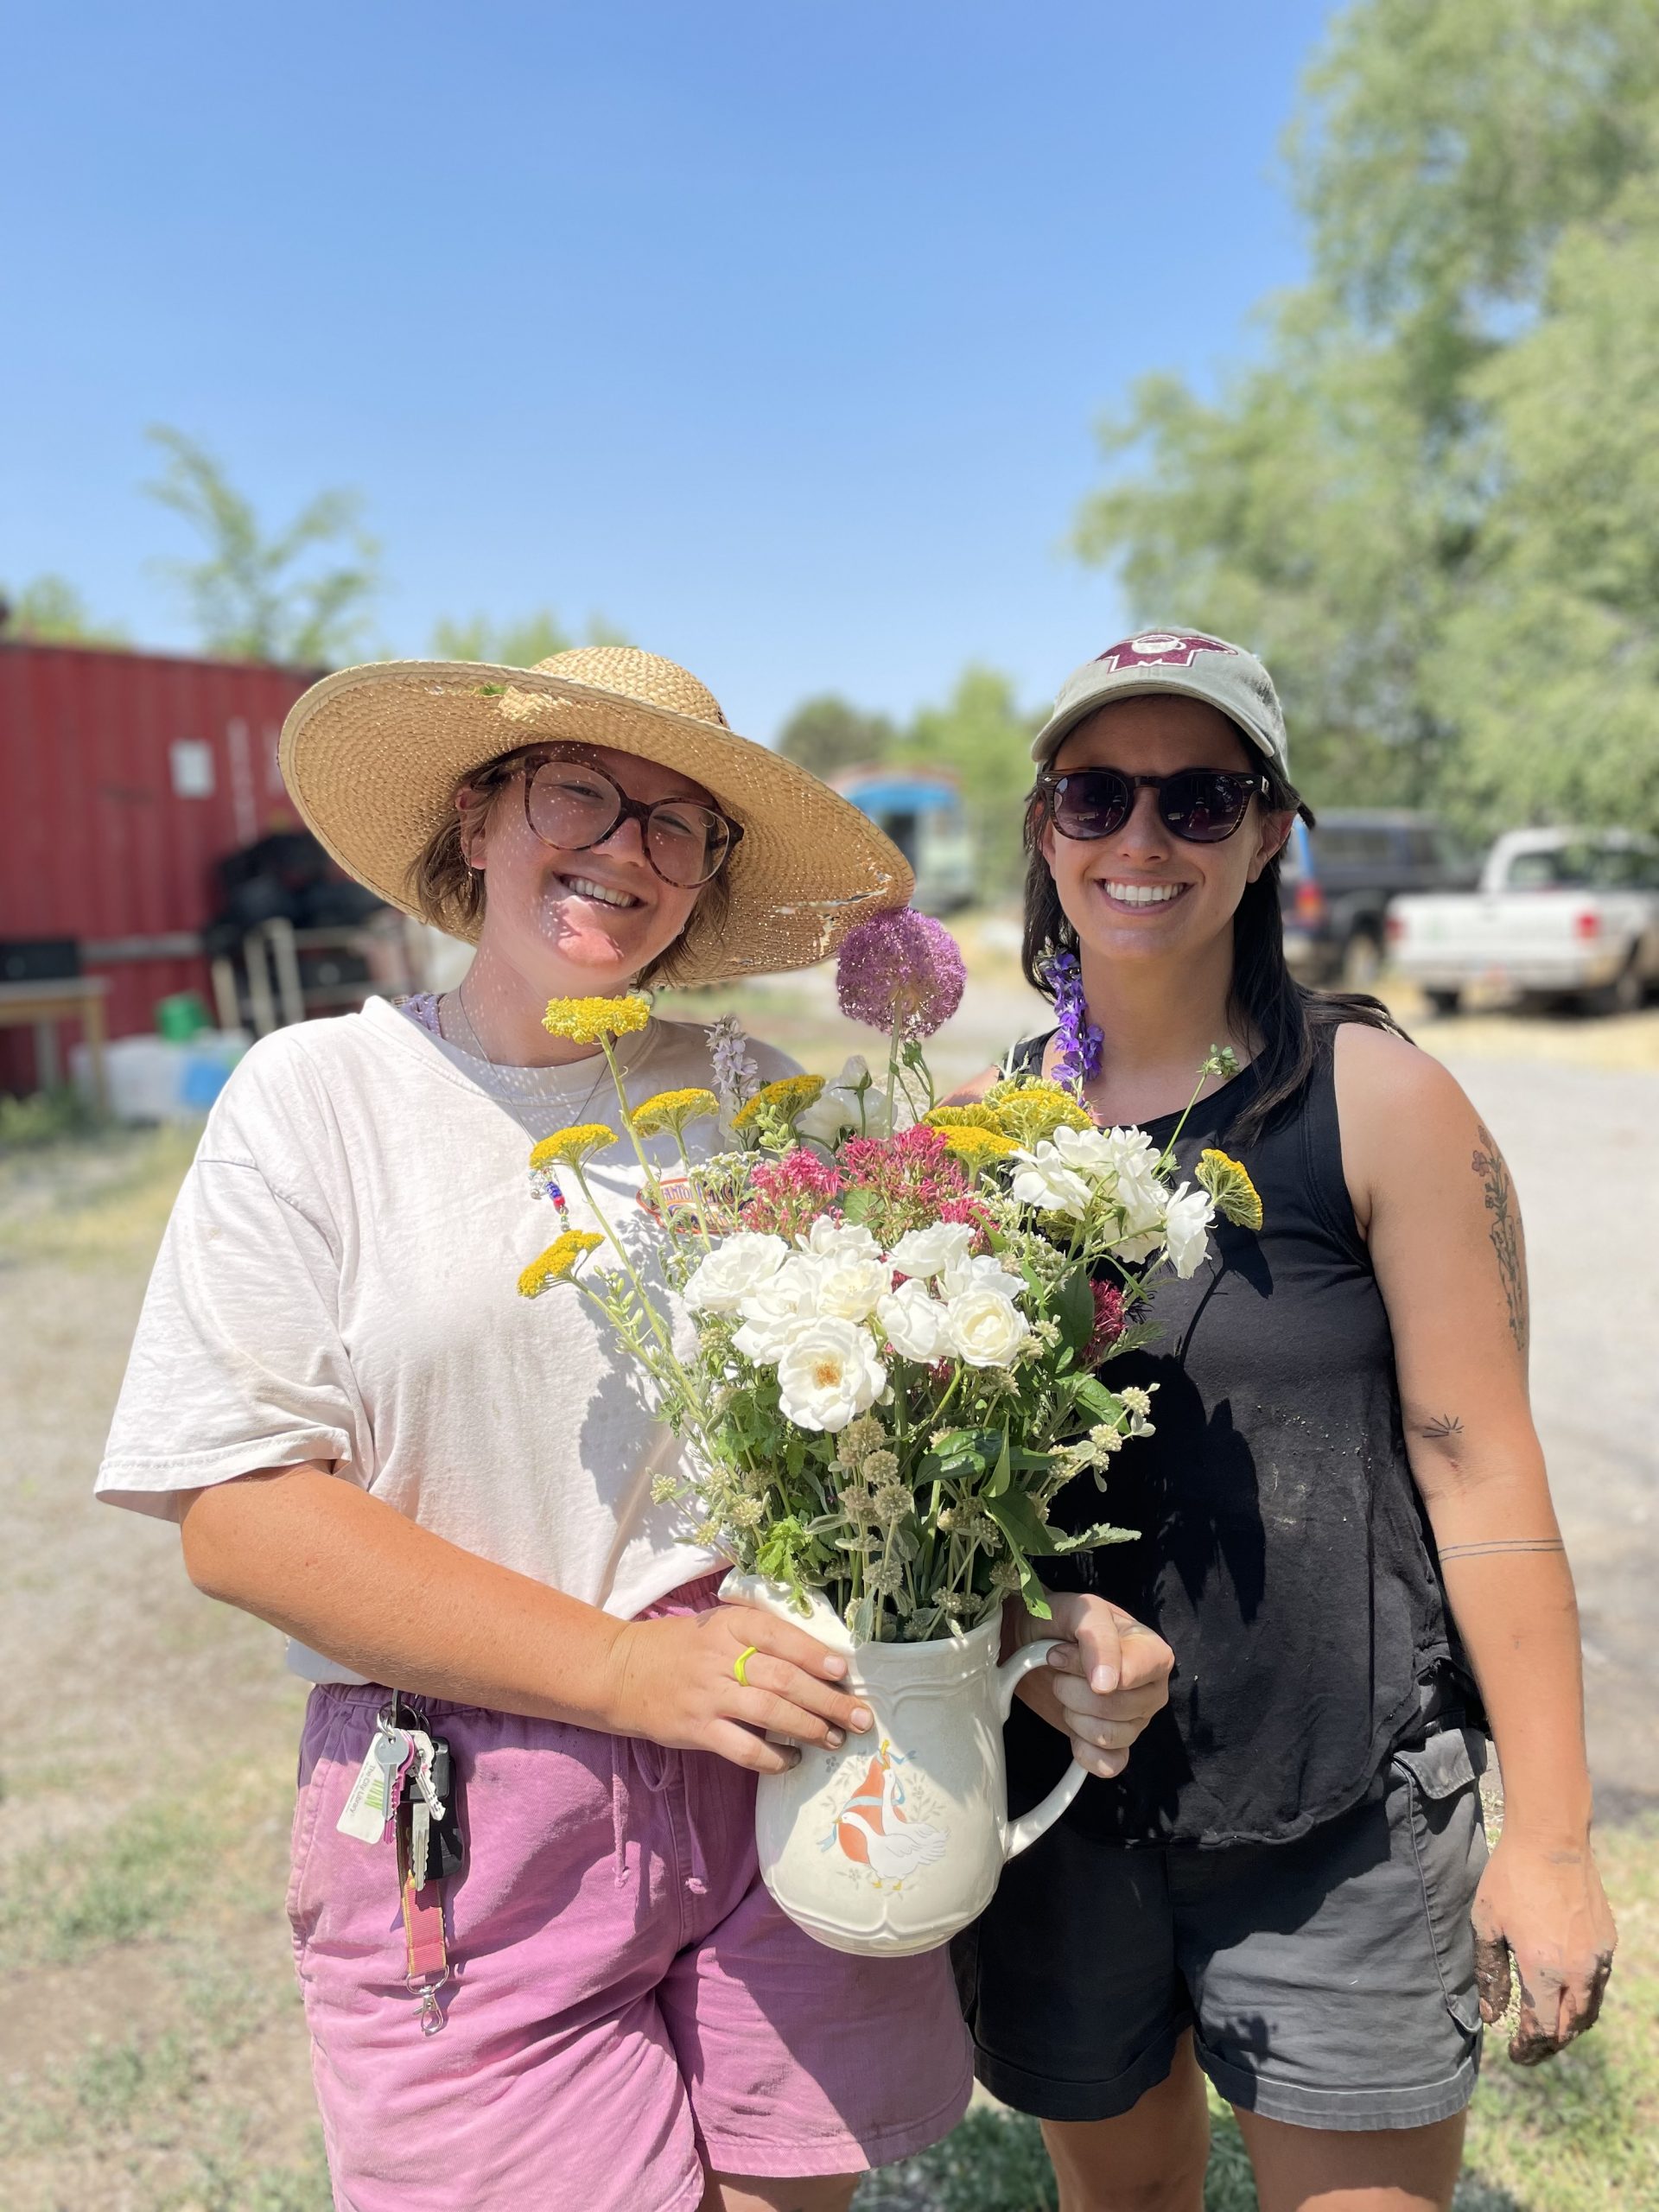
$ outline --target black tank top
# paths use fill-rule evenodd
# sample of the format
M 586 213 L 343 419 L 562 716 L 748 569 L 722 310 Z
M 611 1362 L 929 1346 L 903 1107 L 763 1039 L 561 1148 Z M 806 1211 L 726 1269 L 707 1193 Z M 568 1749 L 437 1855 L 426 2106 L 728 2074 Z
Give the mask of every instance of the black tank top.
M 1390 1325 L 1344 1179 L 1333 1072 L 1333 1031 L 1325 1031 L 1313 1077 L 1300 1098 L 1241 1153 L 1265 1209 L 1261 1233 L 1217 1223 L 1209 1259 L 1186 1283 L 1160 1273 L 1142 1315 L 1160 1325 L 1155 1342 L 1108 1363 L 1102 1374 L 1111 1388 L 1155 1383 L 1153 1437 L 1128 1444 L 1112 1464 L 1103 1499 L 1088 1476 L 1061 1494 L 1053 1518 L 1072 1529 L 1104 1517 L 1141 1532 L 1134 1542 L 1042 1564 L 1051 1586 L 1096 1590 L 1158 1630 L 1176 1654 L 1168 1705 L 1135 1743 L 1123 1777 L 1087 1781 L 1067 1817 L 1101 1842 L 1207 1845 L 1292 1840 L 1360 1800 L 1388 1753 L 1433 1713 L 1474 1715 L 1473 1694 L 1452 1640 L 1426 1516 L 1406 1459 Z M 1033 1803 L 1065 1766 L 1064 1739 L 1017 1700 L 1007 1735 L 1013 1802 Z M 1177 1150 L 1189 1178 L 1204 1146 L 1221 1143 L 1256 1084 L 1249 1067 L 1196 1107 Z M 1019 1049 L 1015 1069 L 1040 1065 L 1041 1039 Z M 1145 1124 L 1155 1141 L 1167 1142 L 1177 1116 Z

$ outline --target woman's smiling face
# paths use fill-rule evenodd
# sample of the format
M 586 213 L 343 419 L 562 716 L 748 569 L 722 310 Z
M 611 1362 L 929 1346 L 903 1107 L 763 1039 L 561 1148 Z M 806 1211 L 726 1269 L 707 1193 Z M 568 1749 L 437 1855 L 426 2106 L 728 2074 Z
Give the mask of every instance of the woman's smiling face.
M 1247 884 L 1256 880 L 1287 836 L 1293 815 L 1270 812 L 1254 797 L 1238 829 L 1227 839 L 1213 843 L 1184 842 L 1166 827 L 1158 811 L 1158 792 L 1142 786 L 1122 827 L 1099 839 L 1070 839 L 1046 823 L 1039 847 L 1052 875 L 1060 905 L 1084 948 L 1109 960 L 1165 960 L 1194 952 L 1229 930 Z M 1130 776 L 1166 776 L 1193 767 L 1254 773 L 1261 759 L 1229 718 L 1204 702 L 1170 693 L 1154 693 L 1112 702 L 1085 719 L 1066 737 L 1052 765 L 1056 774 L 1104 766 Z
M 654 869 L 645 849 L 643 823 L 626 816 L 607 838 L 585 849 L 567 851 L 545 842 L 529 824 L 522 772 L 480 808 L 478 793 L 464 789 L 458 796 L 467 855 L 486 875 L 486 902 L 479 948 L 492 962 L 503 961 L 543 996 L 618 990 L 677 941 L 690 920 L 701 889 L 671 885 Z M 712 804 L 705 788 L 672 769 L 607 747 L 570 747 L 568 756 L 601 770 L 627 797 L 648 804 L 677 798 Z

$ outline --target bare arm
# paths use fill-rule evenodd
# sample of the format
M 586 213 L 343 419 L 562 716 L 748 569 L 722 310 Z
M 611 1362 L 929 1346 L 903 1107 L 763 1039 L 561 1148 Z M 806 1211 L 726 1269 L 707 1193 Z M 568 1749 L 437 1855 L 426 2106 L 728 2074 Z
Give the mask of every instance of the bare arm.
M 1484 2012 L 1497 2018 L 1509 1999 L 1508 1946 L 1521 1976 L 1523 2012 L 1510 2055 L 1525 2063 L 1548 2056 L 1593 2021 L 1611 1964 L 1615 1933 L 1590 1851 L 1591 1791 L 1586 1760 L 1577 1605 L 1527 1395 L 1528 1300 L 1520 1211 L 1506 1165 L 1459 1084 L 1441 1066 L 1398 1039 L 1351 1025 L 1338 1033 L 1337 1078 L 1344 1162 L 1359 1228 L 1367 1237 L 1394 1335 L 1408 1452 L 1439 1549 L 1450 1605 L 1480 1687 L 1497 1744 L 1504 1788 L 1505 1827 L 1474 1907 Z
M 238 1478 L 193 1494 L 181 1523 L 186 1569 L 199 1589 L 255 1614 L 365 1677 L 412 1692 L 715 1751 L 742 1766 L 769 1772 L 792 1764 L 798 1754 L 765 1742 L 768 1729 L 803 1744 L 830 1741 L 831 1731 L 868 1727 L 868 1713 L 830 1685 L 847 1671 L 844 1660 L 770 1614 L 747 1605 L 721 1605 L 699 1615 L 628 1623 L 469 1553 L 425 1530 L 385 1503 L 315 1465 L 303 1465 Z M 747 1645 L 758 1647 L 743 1688 L 732 1667 Z

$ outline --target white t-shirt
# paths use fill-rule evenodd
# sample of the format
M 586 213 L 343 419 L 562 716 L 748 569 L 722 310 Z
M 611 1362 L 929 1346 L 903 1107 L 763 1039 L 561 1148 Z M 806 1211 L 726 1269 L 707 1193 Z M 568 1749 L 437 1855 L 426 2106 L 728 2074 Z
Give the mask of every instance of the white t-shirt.
M 563 1227 L 551 1201 L 532 1196 L 526 1156 L 537 1139 L 575 1122 L 619 1122 L 616 1098 L 602 1058 L 546 1070 L 496 1069 L 426 1032 L 383 1000 L 356 1014 L 283 1028 L 253 1046 L 217 1101 L 174 1210 L 150 1281 L 97 1486 L 110 1502 L 175 1516 L 179 1494 L 264 1468 L 318 1460 L 454 1544 L 626 1618 L 716 1562 L 682 1540 L 683 1509 L 652 1503 L 651 1486 L 679 1448 L 651 1410 L 641 1372 L 571 1287 L 521 1298 L 516 1277 Z M 710 1052 L 702 1027 L 657 1020 L 620 1046 L 630 1099 L 711 1082 Z M 585 1171 L 613 1222 L 650 1235 L 637 1200 L 643 1175 L 626 1136 Z M 359 1680 L 335 1662 L 290 1643 L 289 1665 L 315 1681 Z M 752 1053 L 766 1082 L 792 1071 L 785 1057 L 755 1043 Z M 567 1173 L 570 1226 L 598 1226 Z M 650 1154 L 665 1169 L 677 1157 L 671 1139 L 655 1140 Z

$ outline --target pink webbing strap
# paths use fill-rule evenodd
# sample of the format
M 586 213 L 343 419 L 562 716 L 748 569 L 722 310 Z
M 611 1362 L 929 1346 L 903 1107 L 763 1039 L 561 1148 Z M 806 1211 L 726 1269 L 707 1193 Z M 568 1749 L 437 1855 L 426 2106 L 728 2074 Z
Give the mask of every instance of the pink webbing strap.
M 434 1879 L 417 1890 L 407 1864 L 406 1822 L 398 1821 L 397 1853 L 406 1955 L 406 1986 L 420 2000 L 422 2032 L 426 2035 L 436 2034 L 443 2024 L 443 2014 L 435 1993 L 448 1982 L 450 1974 L 444 1929 L 442 1885 Z

